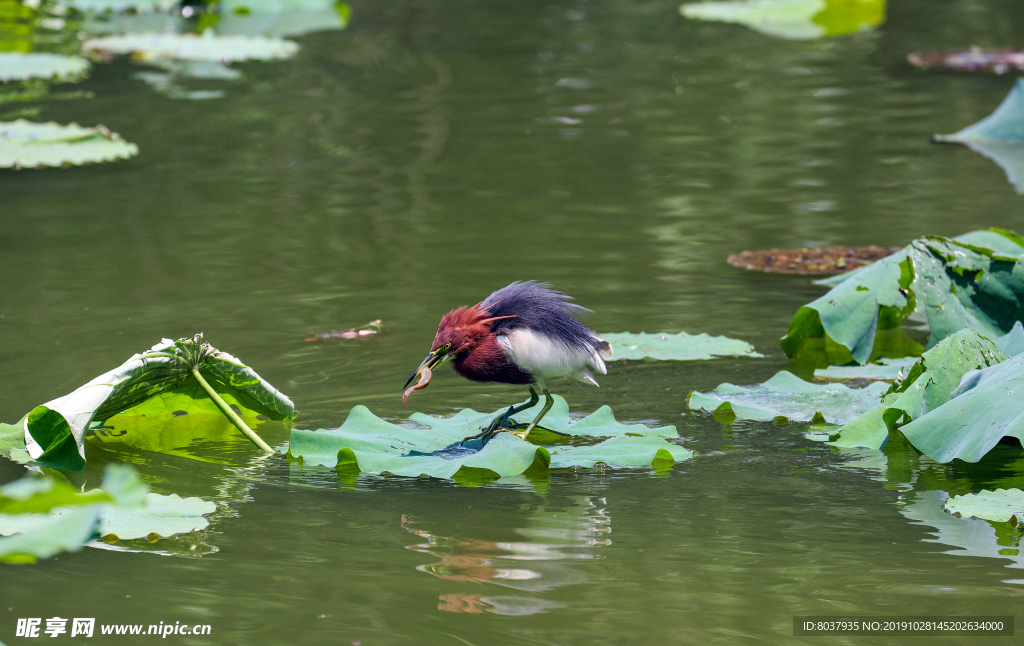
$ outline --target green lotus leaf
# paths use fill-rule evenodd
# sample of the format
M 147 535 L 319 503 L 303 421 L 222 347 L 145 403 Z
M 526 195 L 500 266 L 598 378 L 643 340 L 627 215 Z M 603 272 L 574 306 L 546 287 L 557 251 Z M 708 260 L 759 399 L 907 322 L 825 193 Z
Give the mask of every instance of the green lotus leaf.
M 0 79 L 10 81 L 33 79 L 55 79 L 68 80 L 83 76 L 89 68 L 90 64 L 88 60 L 83 57 L 44 53 L 36 53 L 0 52 Z
M 216 26 L 218 34 L 227 35 L 270 36 L 275 37 L 297 36 L 318 31 L 347 29 L 351 11 L 347 4 L 328 0 L 222 0 L 219 4 L 221 17 Z
M 0 122 L 0 168 L 38 168 L 88 164 L 129 158 L 139 153 L 136 145 L 125 141 L 118 135 L 101 126 L 94 128 L 81 127 L 76 124 L 64 125 L 53 123 L 35 123 L 20 119 L 12 122 Z
M 996 347 L 1008 356 L 1014 356 L 1024 352 L 1024 325 L 1021 321 L 1017 321 L 1008 333 L 994 340 Z
M 781 371 L 761 385 L 746 387 L 725 383 L 720 385 L 711 393 L 692 392 L 688 403 L 689 409 L 716 412 L 740 419 L 771 421 L 781 417 L 790 420 L 804 422 L 819 421 L 823 419 L 826 423 L 844 424 L 874 407 L 888 388 L 888 383 L 876 382 L 860 389 L 853 389 L 841 384 L 814 384 L 803 380 L 787 371 Z
M 883 357 L 865 365 L 835 366 L 814 370 L 814 378 L 824 380 L 865 380 L 892 381 L 898 378 L 901 373 L 905 374 L 917 361 L 917 357 L 907 357 L 899 359 L 889 359 Z
M 994 229 L 965 236 L 955 240 L 938 237 L 922 238 L 914 241 L 903 250 L 854 273 L 823 296 L 798 310 L 780 344 L 791 358 L 821 342 L 831 363 L 867 363 L 878 350 L 879 331 L 896 329 L 917 308 L 925 315 L 931 332 L 928 347 L 960 329 L 971 328 L 990 338 L 997 338 L 1007 332 L 1017 320 L 1024 318 L 1024 268 L 1017 262 L 1024 251 L 1024 240 L 1008 231 Z
M 94 422 L 102 422 L 121 414 L 125 416 L 155 416 L 193 411 L 210 412 L 209 398 L 197 396 L 195 369 L 225 401 L 244 417 L 261 415 L 273 420 L 291 419 L 297 414 L 291 401 L 236 358 L 205 343 L 200 335 L 175 341 L 165 339 L 146 352 L 134 356 L 117 368 L 97 377 L 73 392 L 34 408 L 24 419 L 25 441 L 28 452 L 36 462 L 61 469 L 80 469 L 85 465 L 84 435 Z
M 978 518 L 998 522 L 1007 522 L 1015 519 L 1019 523 L 1024 516 L 1024 491 L 1018 488 L 1008 489 L 984 490 L 976 494 L 968 494 L 952 497 L 947 500 L 944 506 L 947 511 L 962 517 Z
M 25 478 L 0 488 L 0 536 L 0 561 L 19 563 L 31 562 L 65 551 L 75 551 L 96 535 L 124 539 L 181 534 L 207 527 L 208 521 L 202 516 L 216 510 L 216 504 L 195 498 L 182 499 L 176 495 L 166 496 L 150 493 L 131 466 L 114 464 L 106 467 L 100 488 L 80 493 L 66 482 L 52 476 Z
M 949 401 L 901 428 L 902 433 L 917 449 L 939 462 L 948 462 L 955 458 L 976 463 L 1004 437 L 1013 437 L 1024 441 L 1024 401 L 1019 390 L 1024 384 L 1024 353 L 996 365 L 966 373 Z
M 141 506 L 133 507 L 120 505 L 105 507 L 101 513 L 97 530 L 98 534 L 109 541 L 112 535 L 122 540 L 150 537 L 155 534 L 164 537 L 187 533 L 204 529 L 210 524 L 204 515 L 216 511 L 217 507 L 215 503 L 194 497 L 182 498 L 176 494 L 164 495 L 153 493 L 147 493 Z
M 950 135 L 936 135 L 935 140 L 940 142 L 973 143 L 1024 144 L 1024 79 L 1018 79 L 1008 95 L 993 113 L 979 122 Z
M 961 378 L 970 371 L 998 364 L 1008 357 L 992 342 L 968 328 L 946 338 L 916 361 L 902 380 L 897 380 L 886 394 L 883 402 L 860 418 L 854 420 L 842 427 L 835 445 L 849 447 L 881 448 L 887 440 L 890 432 L 946 403 L 961 382 Z
M 49 516 L 30 514 L 16 516 L 0 517 L 0 534 L 4 534 L 8 526 L 5 520 L 13 518 L 23 519 L 31 517 L 35 522 L 19 525 L 10 532 L 15 535 L 0 538 L 0 562 L 16 564 L 34 563 L 41 558 L 48 558 L 66 551 L 77 551 L 93 536 L 99 520 L 100 505 L 88 505 Z
M 885 20 L 885 0 L 736 0 L 732 1 L 716 1 L 682 5 L 679 10 L 683 16 L 692 19 L 724 22 L 741 24 L 767 35 L 789 39 L 811 39 L 848 34 L 876 27 Z
M 130 10 L 140 13 L 166 11 L 178 4 L 178 0 L 61 0 L 61 3 L 82 12 L 98 13 L 103 12 L 122 12 Z
M 613 467 L 649 466 L 656 460 L 686 460 L 693 453 L 665 439 L 679 437 L 673 427 L 651 427 L 617 422 L 609 408 L 605 407 L 579 420 L 570 419 L 566 400 L 556 395 L 554 405 L 544 419 L 545 428 L 530 434 L 530 440 L 539 440 L 553 433 L 578 438 L 610 438 L 600 443 L 589 440 L 586 445 L 568 445 L 538 446 L 508 433 L 499 433 L 479 449 L 479 442 L 467 442 L 465 448 L 456 445 L 465 438 L 475 434 L 502 410 L 487 414 L 465 409 L 446 419 L 415 413 L 409 419 L 421 428 L 395 425 L 376 417 L 364 406 L 355 406 L 341 427 L 333 430 L 293 430 L 288 453 L 292 458 L 302 458 L 305 463 L 333 466 L 353 465 L 363 472 L 411 476 L 427 475 L 440 478 L 457 478 L 468 471 L 488 473 L 495 477 L 517 476 L 531 470 L 575 466 L 588 467 L 599 461 Z M 536 407 L 521 412 L 521 419 L 531 419 L 540 409 Z
M 83 50 L 107 55 L 132 54 L 135 59 L 146 61 L 166 60 L 213 61 L 228 63 L 249 60 L 267 60 L 289 58 L 298 51 L 298 44 L 283 39 L 245 36 L 218 36 L 209 30 L 202 35 L 167 33 L 149 33 L 106 36 L 85 41 L 82 46 Z
M 683 332 L 674 334 L 666 333 L 656 333 L 648 334 L 642 332 L 638 334 L 630 333 L 617 333 L 601 334 L 602 338 L 611 344 L 613 351 L 612 360 L 634 360 L 647 359 L 688 361 L 693 360 L 703 360 L 725 356 L 739 356 L 762 357 L 749 343 L 721 336 L 715 337 L 705 334 L 691 335 Z

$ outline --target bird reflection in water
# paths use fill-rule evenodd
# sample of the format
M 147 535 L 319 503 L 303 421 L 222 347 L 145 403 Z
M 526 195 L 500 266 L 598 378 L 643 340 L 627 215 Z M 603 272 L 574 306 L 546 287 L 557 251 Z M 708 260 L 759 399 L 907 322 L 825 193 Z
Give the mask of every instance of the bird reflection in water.
M 409 515 L 402 515 L 402 527 L 426 541 L 406 548 L 437 558 L 436 562 L 417 566 L 417 570 L 450 581 L 493 584 L 528 592 L 540 592 L 563 586 L 586 583 L 587 574 L 571 562 L 601 558 L 596 549 L 610 544 L 611 520 L 606 510 L 606 499 L 589 496 L 576 498 L 571 506 L 552 509 L 540 508 L 531 512 L 525 526 L 514 530 L 521 540 L 505 541 L 492 541 L 468 537 L 443 536 L 427 529 L 428 522 Z M 440 595 L 439 611 L 478 613 L 486 612 L 520 615 L 542 612 L 559 605 L 530 597 L 504 596 L 484 596 L 477 594 L 450 593 Z

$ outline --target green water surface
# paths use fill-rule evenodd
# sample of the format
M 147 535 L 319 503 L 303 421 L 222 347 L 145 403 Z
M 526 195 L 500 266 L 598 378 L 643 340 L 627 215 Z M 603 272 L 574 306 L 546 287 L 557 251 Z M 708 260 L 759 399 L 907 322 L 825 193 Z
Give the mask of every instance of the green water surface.
M 794 637 L 794 615 L 1012 615 L 1024 600 L 1018 529 L 943 513 L 944 496 L 1022 482 L 1020 447 L 1001 447 L 980 465 L 938 465 L 909 451 L 842 453 L 803 438 L 803 426 L 742 422 L 729 426 L 686 409 L 686 394 L 722 383 L 758 384 L 786 365 L 778 342 L 797 307 L 823 293 L 805 278 L 749 273 L 725 264 L 725 256 L 746 249 L 834 245 L 902 246 L 921 234 L 955 235 L 991 225 L 1024 231 L 1020 196 L 997 164 L 967 149 L 931 145 L 930 135 L 956 131 L 988 114 L 1008 92 L 1014 78 L 922 72 L 904 62 L 908 51 L 1024 43 L 1024 7 L 1012 0 L 893 1 L 879 30 L 826 40 L 786 41 L 734 25 L 686 21 L 674 2 L 356 2 L 349 29 L 301 35 L 294 60 L 238 65 L 245 79 L 218 84 L 226 96 L 202 102 L 168 98 L 133 77 L 141 67 L 124 59 L 98 66 L 76 86 L 95 98 L 45 103 L 43 119 L 109 127 L 141 148 L 133 160 L 66 170 L 0 171 L 0 420 L 13 422 L 35 405 L 68 392 L 163 338 L 203 333 L 212 344 L 237 356 L 297 402 L 297 428 L 337 427 L 358 402 L 394 422 L 415 410 L 444 416 L 466 407 L 488 411 L 524 398 L 521 388 L 469 383 L 445 368 L 402 409 L 401 387 L 429 348 L 440 315 L 516 280 L 546 280 L 595 312 L 586 322 L 600 332 L 705 332 L 750 340 L 765 359 L 611 363 L 599 389 L 566 381 L 549 384 L 581 414 L 609 403 L 621 420 L 674 424 L 695 457 L 669 471 L 564 470 L 530 484 L 468 487 L 445 481 L 364 476 L 259 457 L 251 445 L 223 439 L 170 455 L 92 441 L 84 480 L 94 487 L 105 462 L 131 462 L 155 492 L 199 496 L 219 503 L 208 530 L 180 538 L 85 549 L 27 566 L 0 566 L 0 640 L 12 645 L 18 617 L 95 617 L 98 623 L 209 623 L 210 636 L 166 638 L 181 644 L 801 644 L 906 643 L 907 637 Z M 383 333 L 356 341 L 306 342 L 311 334 L 356 327 L 379 317 Z M 65 634 L 53 643 L 149 643 L 155 637 L 72 639 Z M 266 425 L 261 432 L 275 446 L 287 441 L 287 429 Z M 20 478 L 23 467 L 0 460 L 0 482 Z M 962 635 L 941 643 L 978 643 Z

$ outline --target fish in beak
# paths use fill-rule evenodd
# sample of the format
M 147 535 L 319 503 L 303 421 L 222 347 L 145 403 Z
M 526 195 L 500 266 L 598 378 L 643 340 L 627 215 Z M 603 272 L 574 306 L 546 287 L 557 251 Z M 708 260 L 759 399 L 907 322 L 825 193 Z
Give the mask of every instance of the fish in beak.
M 424 389 L 429 385 L 432 377 L 432 369 L 447 359 L 448 355 L 446 351 L 438 350 L 431 351 L 417 369 L 405 384 L 406 389 L 403 395 L 403 407 L 406 405 L 408 398 L 412 392 Z M 415 385 L 408 387 L 415 380 L 417 380 Z

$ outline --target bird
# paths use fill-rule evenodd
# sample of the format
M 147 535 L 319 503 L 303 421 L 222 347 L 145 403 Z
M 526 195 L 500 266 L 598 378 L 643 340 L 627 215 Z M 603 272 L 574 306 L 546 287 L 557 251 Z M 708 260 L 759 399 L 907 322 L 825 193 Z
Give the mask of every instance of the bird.
M 501 429 L 511 416 L 536 405 L 540 400 L 537 389 L 545 396 L 545 402 L 540 412 L 524 431 L 515 433 L 525 439 L 552 407 L 554 400 L 546 385 L 548 378 L 567 377 L 598 386 L 594 373 L 607 374 L 605 361 L 612 358 L 612 346 L 576 318 L 592 311 L 571 302 L 572 298 L 544 283 L 531 281 L 513 283 L 494 292 L 478 304 L 455 309 L 442 316 L 429 353 L 406 383 L 403 405 L 412 391 L 425 388 L 437 366 L 450 361 L 456 373 L 476 382 L 493 382 L 529 386 L 530 399 L 495 418 L 479 436 L 489 436 Z M 416 386 L 408 387 L 416 379 Z

